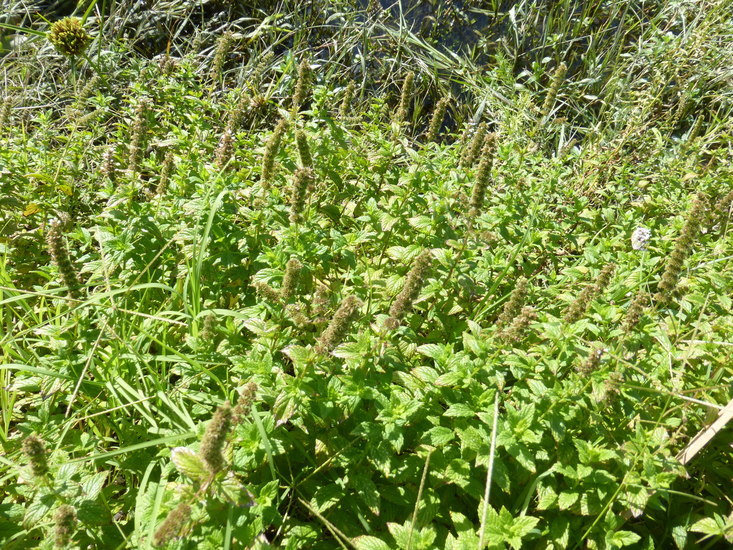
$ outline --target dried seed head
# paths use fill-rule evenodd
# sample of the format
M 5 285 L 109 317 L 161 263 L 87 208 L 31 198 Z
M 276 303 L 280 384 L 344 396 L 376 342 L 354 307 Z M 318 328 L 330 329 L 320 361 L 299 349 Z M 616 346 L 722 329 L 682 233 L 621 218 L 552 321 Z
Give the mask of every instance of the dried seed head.
M 160 179 L 158 184 L 156 188 L 156 194 L 160 196 L 161 195 L 165 194 L 168 187 L 168 185 L 173 168 L 174 162 L 174 155 L 172 150 L 166 153 L 161 171 Z
M 174 538 L 179 536 L 191 516 L 191 507 L 186 503 L 181 501 L 176 508 L 172 510 L 154 534 L 153 541 L 153 546 L 163 546 Z
M 587 358 L 582 364 L 577 367 L 578 372 L 584 375 L 588 375 L 596 371 L 600 366 L 601 360 L 604 353 L 603 349 L 599 347 L 594 347 L 590 352 Z
M 147 116 L 147 112 L 149 108 L 149 100 L 146 98 L 142 98 L 136 107 L 135 112 L 134 120 L 131 131 L 130 142 L 128 153 L 129 157 L 128 162 L 128 169 L 134 172 L 138 170 L 144 148 L 144 144 L 148 128 Z
M 218 330 L 217 329 L 217 316 L 213 313 L 209 313 L 204 319 L 203 326 L 200 335 L 200 340 L 208 345 L 213 346 L 216 342 Z
M 43 477 L 47 475 L 49 470 L 47 458 L 47 452 L 43 442 L 37 435 L 29 435 L 23 442 L 22 450 L 28 459 L 33 475 L 37 477 Z
M 478 169 L 476 173 L 476 182 L 472 194 L 470 204 L 469 217 L 475 217 L 480 213 L 484 200 L 487 188 L 490 181 L 490 177 L 491 167 L 493 163 L 494 149 L 494 140 L 490 137 L 494 136 L 490 134 L 485 140 L 485 144 L 482 150 L 481 158 Z
M 54 515 L 54 539 L 56 548 L 65 548 L 70 542 L 76 526 L 76 511 L 74 507 L 69 505 L 64 504 L 57 509 Z
M 115 151 L 114 146 L 110 145 L 105 150 L 102 157 L 102 162 L 100 168 L 100 173 L 111 180 L 114 180 L 116 173 L 116 166 L 114 157 Z
M 248 114 L 253 108 L 253 100 L 251 96 L 245 92 L 241 92 L 238 100 L 235 106 L 229 113 L 227 124 L 227 129 L 235 134 L 242 124 L 246 114 Z
M 13 100 L 11 96 L 7 96 L 3 98 L 2 103 L 0 103 L 0 133 L 4 130 L 7 125 L 8 127 L 11 119 L 10 117 Z
M 730 215 L 731 210 L 731 206 L 733 206 L 733 189 L 726 194 L 721 197 L 718 201 L 715 206 L 715 210 L 719 217 L 724 218 Z
M 202 459 L 211 473 L 214 474 L 223 469 L 225 462 L 222 451 L 231 426 L 232 412 L 231 406 L 226 403 L 217 409 L 212 419 L 209 423 L 203 436 L 199 453 Z
M 67 17 L 52 24 L 48 34 L 48 39 L 59 54 L 70 57 L 82 54 L 86 49 L 91 39 L 79 20 L 71 17 Z
M 221 169 L 228 165 L 233 153 L 233 133 L 228 127 L 222 135 L 218 144 L 215 159 L 215 163 L 218 168 Z
M 328 326 L 321 335 L 317 343 L 316 351 L 320 353 L 325 353 L 330 351 L 340 343 L 347 334 L 352 324 L 357 317 L 362 304 L 360 300 L 354 296 L 349 296 L 343 300 L 341 305 L 334 315 Z

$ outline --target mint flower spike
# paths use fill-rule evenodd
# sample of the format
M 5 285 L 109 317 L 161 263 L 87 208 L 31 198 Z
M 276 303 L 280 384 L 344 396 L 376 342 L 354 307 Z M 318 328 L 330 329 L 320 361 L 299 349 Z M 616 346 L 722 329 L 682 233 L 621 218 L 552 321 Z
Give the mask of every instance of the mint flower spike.
M 199 454 L 210 472 L 214 475 L 225 467 L 225 461 L 222 452 L 223 447 L 230 430 L 232 418 L 232 407 L 227 403 L 218 408 L 208 425 L 203 436 Z

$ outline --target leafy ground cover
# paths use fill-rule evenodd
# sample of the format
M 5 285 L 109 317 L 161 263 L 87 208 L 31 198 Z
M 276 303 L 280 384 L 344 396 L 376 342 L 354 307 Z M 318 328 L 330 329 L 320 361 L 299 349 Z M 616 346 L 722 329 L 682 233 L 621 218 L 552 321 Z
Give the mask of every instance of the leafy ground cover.
M 570 4 L 549 12 L 564 38 L 539 37 L 552 59 L 520 62 L 512 48 L 453 54 L 439 48 L 435 30 L 421 34 L 373 5 L 348 25 L 365 31 L 361 44 L 384 45 L 373 57 L 323 56 L 306 49 L 299 32 L 236 19 L 205 54 L 176 34 L 172 54 L 148 59 L 105 31 L 104 18 L 69 24 L 46 37 L 46 27 L 5 55 L 7 75 L 0 119 L 0 304 L 2 311 L 0 539 L 5 548 L 329 548 L 390 549 L 727 547 L 733 540 L 731 433 L 721 429 L 695 457 L 682 453 L 733 399 L 731 190 L 731 25 L 726 2 L 711 2 L 702 15 L 682 2 L 629 18 L 616 3 L 594 14 L 599 30 L 566 23 L 575 16 Z M 562 46 L 576 34 L 605 40 L 592 60 Z M 86 48 L 64 58 L 52 47 L 69 32 Z M 263 35 L 241 33 L 265 29 L 275 47 L 258 49 Z M 529 39 L 532 15 L 519 11 Z

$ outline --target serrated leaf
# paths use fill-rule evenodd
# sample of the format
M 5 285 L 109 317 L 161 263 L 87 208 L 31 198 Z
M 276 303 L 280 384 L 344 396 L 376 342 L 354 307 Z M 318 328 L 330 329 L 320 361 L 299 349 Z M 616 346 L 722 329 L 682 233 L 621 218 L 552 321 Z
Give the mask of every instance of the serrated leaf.
M 577 502 L 579 498 L 579 493 L 575 492 L 561 492 L 558 497 L 558 506 L 560 510 L 566 510 L 573 506 Z
M 258 336 L 269 336 L 277 331 L 277 326 L 264 320 L 257 318 L 252 318 L 244 321 L 243 326 Z
M 387 524 L 388 530 L 395 540 L 398 547 L 403 550 L 406 550 L 408 546 L 409 532 L 409 528 L 403 525 L 391 522 Z
M 446 387 L 450 387 L 458 385 L 466 379 L 465 373 L 455 370 L 444 374 L 438 377 L 435 381 L 435 386 Z
M 185 447 L 177 447 L 171 450 L 171 458 L 179 473 L 196 481 L 201 481 L 207 477 L 208 472 L 203 462 L 195 452 Z
M 84 479 L 81 484 L 83 495 L 92 500 L 98 496 L 104 486 L 104 483 L 107 477 L 107 472 L 99 472 Z
M 471 417 L 476 415 L 476 412 L 472 408 L 467 405 L 463 403 L 453 403 L 443 414 L 444 416 L 449 417 Z
M 455 433 L 449 428 L 440 426 L 436 426 L 427 431 L 425 435 L 427 441 L 432 445 L 436 447 L 440 447 L 451 441 L 455 437 Z
M 642 538 L 638 534 L 628 531 L 617 531 L 610 536 L 607 541 L 612 547 L 616 548 L 620 548 L 634 544 Z
M 391 550 L 390 545 L 378 538 L 371 536 L 363 535 L 351 540 L 352 542 L 357 549 L 358 550 Z

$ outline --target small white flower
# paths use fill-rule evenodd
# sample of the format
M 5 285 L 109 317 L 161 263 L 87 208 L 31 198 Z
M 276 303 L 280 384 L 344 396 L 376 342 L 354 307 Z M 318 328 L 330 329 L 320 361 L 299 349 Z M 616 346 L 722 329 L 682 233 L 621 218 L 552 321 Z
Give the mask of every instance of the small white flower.
M 631 242 L 633 250 L 645 250 L 647 246 L 649 240 L 651 236 L 651 232 L 648 228 L 642 227 L 637 227 L 634 231 L 631 237 Z

